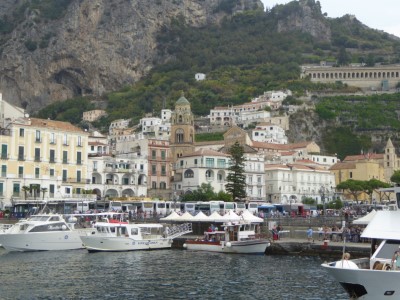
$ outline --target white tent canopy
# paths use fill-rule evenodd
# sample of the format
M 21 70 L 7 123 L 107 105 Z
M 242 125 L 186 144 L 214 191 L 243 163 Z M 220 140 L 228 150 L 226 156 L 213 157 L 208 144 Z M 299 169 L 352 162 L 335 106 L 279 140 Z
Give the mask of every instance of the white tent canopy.
M 228 211 L 224 216 L 222 216 L 220 220 L 216 220 L 215 222 L 231 222 L 240 221 L 241 219 L 241 217 L 236 214 L 236 213 L 232 211 Z
M 202 212 L 201 211 L 191 219 L 193 220 L 191 221 L 204 222 L 209 222 L 210 220 L 210 218 Z
M 181 217 L 181 216 L 174 211 L 166 217 L 159 219 L 162 221 L 179 221 Z
M 179 221 L 192 221 L 194 217 L 188 212 L 185 212 L 181 217 L 180 215 Z
M 377 212 L 375 211 L 377 210 L 372 210 L 370 213 L 360 218 L 353 221 L 352 223 L 355 224 L 361 225 L 365 225 L 369 224 L 372 219 L 373 219 Z
M 252 223 L 262 223 L 264 221 L 263 219 L 258 217 L 254 215 L 249 211 L 248 210 L 244 210 L 241 216 L 244 221 Z
M 215 220 L 221 220 L 222 216 L 216 211 L 215 211 L 208 217 L 210 222 L 218 222 Z

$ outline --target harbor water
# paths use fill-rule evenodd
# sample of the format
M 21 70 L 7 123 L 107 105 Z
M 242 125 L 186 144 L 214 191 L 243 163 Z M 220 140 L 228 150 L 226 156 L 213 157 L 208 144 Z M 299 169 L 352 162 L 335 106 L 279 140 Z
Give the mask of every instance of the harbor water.
M 194 252 L 174 249 L 168 250 L 113 253 L 89 253 L 85 250 L 36 252 L 10 252 L 0 249 L 0 299 L 155 299 L 335 299 L 348 299 L 347 295 L 340 286 L 319 266 L 323 262 L 319 257 L 231 255 L 216 253 Z

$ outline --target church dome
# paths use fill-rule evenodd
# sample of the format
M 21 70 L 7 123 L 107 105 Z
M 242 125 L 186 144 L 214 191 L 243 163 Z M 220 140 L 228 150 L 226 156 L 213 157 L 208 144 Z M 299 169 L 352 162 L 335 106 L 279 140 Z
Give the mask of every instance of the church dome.
M 182 95 L 177 101 L 175 105 L 178 106 L 186 105 L 190 105 L 189 101 Z

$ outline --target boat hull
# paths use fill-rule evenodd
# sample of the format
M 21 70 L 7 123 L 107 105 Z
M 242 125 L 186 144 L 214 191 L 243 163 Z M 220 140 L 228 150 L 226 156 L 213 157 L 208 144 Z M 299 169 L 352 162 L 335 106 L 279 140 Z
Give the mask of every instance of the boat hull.
M 348 269 L 335 267 L 333 264 L 322 264 L 329 274 L 335 278 L 349 294 L 352 299 L 361 299 L 366 300 L 372 299 L 376 300 L 383 299 L 400 299 L 400 288 L 399 284 L 400 280 L 400 271 L 370 270 L 372 269 Z
M 266 249 L 271 243 L 267 240 L 252 240 L 250 241 L 224 242 L 223 241 L 219 242 L 195 241 L 185 241 L 184 247 L 188 250 L 195 251 L 199 251 L 218 252 L 223 253 L 246 254 L 265 254 Z
M 61 250 L 67 250 L 84 249 L 83 245 L 78 233 L 76 232 L 45 232 L 47 233 L 11 234 L 0 234 L 0 243 L 2 247 L 9 251 L 38 251 Z
M 110 252 L 129 251 L 146 250 L 167 249 L 171 248 L 172 243 L 172 239 L 163 239 L 141 240 L 136 240 L 132 238 L 128 237 L 107 237 L 85 236 L 81 236 L 81 239 L 86 249 L 90 252 L 96 252 L 103 251 Z

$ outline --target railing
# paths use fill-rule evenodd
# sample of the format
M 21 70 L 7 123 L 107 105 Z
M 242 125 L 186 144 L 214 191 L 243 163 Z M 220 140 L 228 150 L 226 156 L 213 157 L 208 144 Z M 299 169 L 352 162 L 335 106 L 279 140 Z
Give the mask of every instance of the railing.
M 173 239 L 182 235 L 193 232 L 192 231 L 192 224 L 190 223 L 183 223 L 185 224 L 175 225 L 171 227 L 166 227 L 169 229 L 166 229 L 166 237 Z

